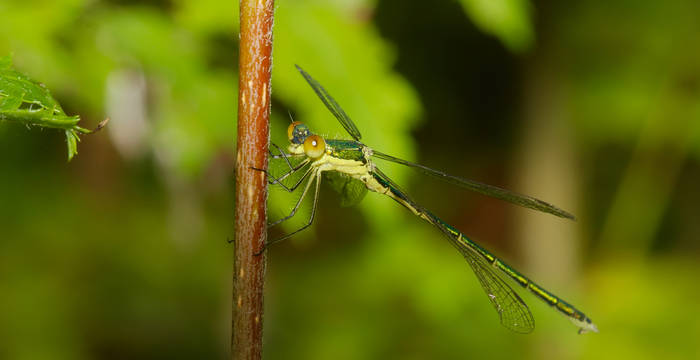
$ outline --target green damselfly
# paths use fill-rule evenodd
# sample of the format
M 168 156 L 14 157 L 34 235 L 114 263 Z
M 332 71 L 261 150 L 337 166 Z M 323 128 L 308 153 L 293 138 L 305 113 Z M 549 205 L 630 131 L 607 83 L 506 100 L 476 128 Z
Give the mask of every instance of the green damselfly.
M 534 319 L 528 307 L 520 297 L 498 274 L 508 277 L 568 318 L 579 328 L 579 333 L 598 332 L 597 328 L 585 314 L 523 275 L 410 198 L 407 194 L 376 166 L 372 159 L 378 158 L 410 167 L 462 187 L 519 205 L 565 218 L 574 219 L 573 215 L 550 204 L 532 197 L 518 194 L 496 187 L 457 177 L 376 151 L 360 142 L 361 133 L 351 119 L 323 87 L 307 73 L 297 66 L 302 75 L 325 105 L 354 140 L 325 139 L 314 133 L 303 123 L 295 121 L 288 127 L 288 137 L 290 144 L 285 152 L 279 146 L 272 144 L 278 153 L 271 152 L 272 159 L 284 159 L 288 168 L 286 172 L 276 177 L 268 172 L 270 184 L 280 186 L 290 193 L 301 187 L 301 195 L 290 214 L 270 224 L 271 227 L 292 218 L 313 186 L 313 202 L 309 221 L 298 229 L 278 239 L 268 242 L 265 246 L 288 238 L 311 225 L 315 215 L 322 173 L 341 173 L 347 180 L 362 185 L 362 189 L 385 194 L 440 230 L 467 260 L 497 313 L 503 326 L 518 333 L 530 333 L 534 328 Z M 302 175 L 288 186 L 283 182 L 293 174 Z M 293 164 L 290 159 L 301 160 Z

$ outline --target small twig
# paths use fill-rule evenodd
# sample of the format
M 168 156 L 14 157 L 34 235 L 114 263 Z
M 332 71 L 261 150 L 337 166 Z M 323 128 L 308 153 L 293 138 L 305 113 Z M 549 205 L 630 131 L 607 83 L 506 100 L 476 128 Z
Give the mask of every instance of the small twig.
M 94 129 L 90 130 L 87 134 L 92 134 L 97 132 L 104 128 L 110 120 L 109 116 L 108 118 L 106 118 L 97 125 Z

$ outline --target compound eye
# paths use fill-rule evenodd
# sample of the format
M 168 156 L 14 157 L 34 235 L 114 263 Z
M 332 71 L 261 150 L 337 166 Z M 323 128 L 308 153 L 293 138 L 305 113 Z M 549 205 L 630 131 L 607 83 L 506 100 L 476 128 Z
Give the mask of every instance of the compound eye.
M 288 128 L 288 139 L 291 141 L 294 137 L 294 131 L 297 125 L 303 124 L 299 121 L 295 121 L 291 123 Z
M 304 151 L 307 156 L 315 159 L 320 157 L 324 154 L 326 146 L 325 141 L 321 136 L 315 135 L 309 135 L 304 142 Z

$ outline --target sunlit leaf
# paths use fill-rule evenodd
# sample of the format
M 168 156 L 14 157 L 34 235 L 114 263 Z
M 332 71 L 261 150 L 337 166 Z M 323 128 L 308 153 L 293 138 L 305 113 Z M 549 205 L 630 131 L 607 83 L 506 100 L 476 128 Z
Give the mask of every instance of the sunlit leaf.
M 530 5 L 529 0 L 459 0 L 467 14 L 478 27 L 483 31 L 498 37 L 511 51 L 523 51 L 530 47 L 534 39 Z
M 48 89 L 42 84 L 35 82 L 25 75 L 14 70 L 11 66 L 11 59 L 7 56 L 0 58 L 0 120 L 20 122 L 28 126 L 38 126 L 65 130 L 69 161 L 77 152 L 78 134 L 86 134 L 92 132 L 77 125 L 80 120 L 79 116 L 70 116 L 66 115 L 59 104 L 51 95 Z

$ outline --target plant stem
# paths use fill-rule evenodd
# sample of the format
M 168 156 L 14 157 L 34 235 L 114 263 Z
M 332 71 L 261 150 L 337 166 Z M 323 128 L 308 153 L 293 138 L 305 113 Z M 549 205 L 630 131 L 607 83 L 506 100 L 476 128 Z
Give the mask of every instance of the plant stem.
M 232 359 L 262 359 L 263 291 L 265 269 L 265 254 L 255 255 L 263 248 L 266 238 L 266 215 L 267 177 L 265 172 L 253 170 L 252 168 L 266 169 L 268 160 L 272 35 L 274 0 L 240 0 L 240 32 L 238 129 L 236 173 L 235 245 L 234 254 L 232 335 Z

